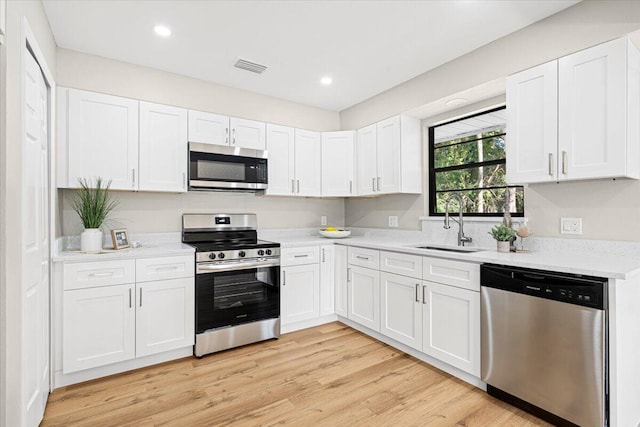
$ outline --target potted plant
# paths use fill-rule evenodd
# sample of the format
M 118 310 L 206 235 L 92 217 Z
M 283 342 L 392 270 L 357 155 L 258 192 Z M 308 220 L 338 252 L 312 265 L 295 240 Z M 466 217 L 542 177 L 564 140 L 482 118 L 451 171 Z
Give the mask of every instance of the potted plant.
M 84 178 L 79 179 L 80 188 L 70 199 L 70 203 L 73 209 L 79 216 L 85 229 L 81 234 L 81 250 L 85 252 L 97 252 L 101 250 L 103 241 L 102 232 L 100 228 L 109 214 L 117 205 L 117 201 L 112 200 L 108 191 L 111 184 L 110 180 L 105 183 L 101 177 L 95 178 L 95 186 L 91 186 L 88 180 Z
M 504 224 L 499 224 L 494 226 L 489 233 L 497 242 L 497 252 L 510 252 L 510 245 L 511 241 L 516 237 L 516 231 Z

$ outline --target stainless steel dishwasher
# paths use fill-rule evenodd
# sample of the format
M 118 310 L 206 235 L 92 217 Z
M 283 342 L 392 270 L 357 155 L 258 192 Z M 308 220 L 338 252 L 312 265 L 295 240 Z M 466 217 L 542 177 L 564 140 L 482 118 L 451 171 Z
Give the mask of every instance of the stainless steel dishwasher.
M 482 378 L 487 384 L 487 392 L 491 395 L 521 408 L 557 425 L 608 426 L 608 366 L 607 279 L 493 265 L 482 265 L 481 270 Z

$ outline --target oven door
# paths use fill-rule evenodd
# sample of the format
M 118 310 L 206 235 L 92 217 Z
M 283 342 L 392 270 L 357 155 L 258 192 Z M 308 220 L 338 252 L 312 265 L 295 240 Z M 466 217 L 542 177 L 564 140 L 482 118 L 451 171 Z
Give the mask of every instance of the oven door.
M 196 275 L 196 335 L 212 329 L 238 325 L 265 319 L 276 318 L 280 317 L 280 267 L 278 261 L 276 265 L 261 266 L 237 269 L 236 266 L 227 267 L 222 264 L 216 265 L 217 269 L 205 273 L 207 265 L 198 265 L 199 271 Z
M 266 151 L 255 150 L 207 144 L 191 143 L 189 154 L 189 188 L 193 190 L 220 189 L 259 190 L 266 189 L 268 180 L 267 173 L 267 155 Z

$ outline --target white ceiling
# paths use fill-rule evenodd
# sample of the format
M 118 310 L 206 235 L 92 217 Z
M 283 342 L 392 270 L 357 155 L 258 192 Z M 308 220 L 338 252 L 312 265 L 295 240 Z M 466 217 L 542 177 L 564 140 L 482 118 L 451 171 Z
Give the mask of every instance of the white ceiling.
M 57 44 L 61 47 L 150 67 L 335 111 L 340 111 L 479 47 L 575 4 L 576 0 L 549 0 L 340 1 L 175 1 L 44 0 L 44 4 Z M 239 57 L 268 66 L 267 72 L 258 75 L 232 67 Z M 153 33 L 155 24 L 168 25 L 174 34 L 164 40 Z M 334 83 L 327 87 L 320 85 L 320 77 L 330 74 Z

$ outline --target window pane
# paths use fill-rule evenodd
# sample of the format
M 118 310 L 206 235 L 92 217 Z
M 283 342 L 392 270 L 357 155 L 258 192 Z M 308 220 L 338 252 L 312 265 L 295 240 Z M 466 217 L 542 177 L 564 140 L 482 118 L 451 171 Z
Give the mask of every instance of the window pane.
M 435 168 L 446 167 L 493 160 L 505 159 L 505 144 L 503 135 L 454 145 L 444 145 L 439 148 L 434 149 L 434 164 Z
M 465 189 L 469 188 L 502 186 L 506 185 L 505 174 L 505 164 L 499 164 L 497 165 L 486 166 L 443 172 L 436 172 L 436 191 Z
M 501 215 L 504 211 L 505 203 L 505 188 L 497 189 L 473 190 L 457 192 L 463 197 L 464 213 L 481 213 Z M 523 187 L 509 187 L 510 196 L 509 209 L 510 213 L 517 214 L 524 214 L 524 191 Z M 436 213 L 444 213 L 446 200 L 453 192 L 444 192 L 440 193 L 436 193 Z M 449 208 L 450 213 L 458 213 L 458 201 L 452 198 Z

